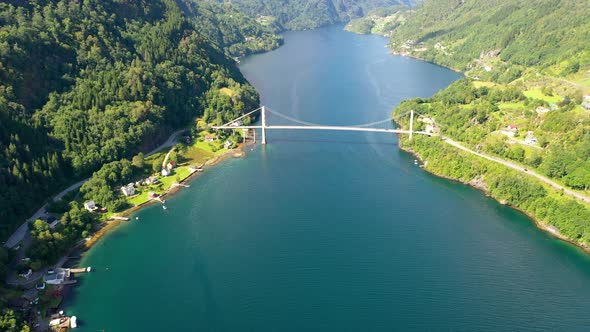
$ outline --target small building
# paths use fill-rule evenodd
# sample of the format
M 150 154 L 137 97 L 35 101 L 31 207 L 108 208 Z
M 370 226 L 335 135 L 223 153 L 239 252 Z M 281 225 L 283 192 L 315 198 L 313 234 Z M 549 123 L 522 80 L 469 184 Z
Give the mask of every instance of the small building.
M 517 126 L 513 125 L 510 125 L 501 131 L 502 133 L 503 134 L 509 137 L 514 137 L 518 133 L 518 129 Z
M 216 140 L 217 138 L 218 137 L 214 134 L 208 134 L 206 135 L 205 136 L 204 141 L 207 142 L 212 142 Z
M 224 144 L 224 148 L 226 149 L 230 149 L 233 145 L 233 142 L 231 140 L 227 140 Z
M 166 177 L 170 175 L 171 173 L 171 171 L 166 168 L 164 168 L 163 170 L 162 168 L 161 175 L 165 177 Z
M 590 95 L 585 95 L 583 98 L 583 103 L 581 105 L 585 110 L 590 111 Z
M 159 197 L 159 195 L 158 194 L 153 192 L 149 192 L 148 194 L 148 198 L 150 199 L 154 199 Z
M 238 120 L 233 122 L 229 125 L 233 127 L 238 127 L 243 125 L 243 122 L 240 120 Z
M 425 128 L 425 132 L 429 134 L 435 134 L 439 133 L 439 129 L 436 125 L 428 124 Z
M 147 185 L 157 184 L 159 181 L 156 176 L 150 176 L 144 180 L 144 183 Z
M 92 212 L 96 211 L 98 208 L 95 203 L 94 201 L 88 201 L 84 203 L 84 208 L 89 211 Z
M 56 268 L 55 273 L 46 275 L 43 278 L 44 282 L 50 285 L 61 285 L 69 281 L 71 276 L 70 269 Z
M 134 183 L 129 183 L 128 185 L 124 186 L 121 187 L 121 190 L 125 196 L 131 196 L 135 195 L 135 187 Z
M 166 169 L 170 171 L 171 170 L 175 168 L 176 168 L 177 165 L 175 161 L 171 160 L 166 166 Z
M 540 106 L 536 108 L 536 112 L 539 114 L 542 114 L 547 113 L 551 111 L 552 110 L 548 108 L 543 106 Z
M 525 143 L 525 144 L 533 146 L 538 144 L 538 139 L 537 139 L 532 131 L 528 131 L 524 141 Z

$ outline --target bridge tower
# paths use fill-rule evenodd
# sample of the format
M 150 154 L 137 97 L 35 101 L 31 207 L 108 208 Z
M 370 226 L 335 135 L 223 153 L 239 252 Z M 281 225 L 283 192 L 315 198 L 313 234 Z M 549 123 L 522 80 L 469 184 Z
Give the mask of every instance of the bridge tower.
M 413 133 L 413 126 L 414 114 L 414 110 L 411 110 L 410 113 L 410 118 L 409 135 L 409 140 L 412 141 Z
M 267 145 L 266 136 L 266 111 L 265 106 L 262 106 L 261 112 L 262 118 L 261 117 L 262 127 L 261 129 L 262 133 L 262 137 L 261 144 L 265 145 L 266 143 Z

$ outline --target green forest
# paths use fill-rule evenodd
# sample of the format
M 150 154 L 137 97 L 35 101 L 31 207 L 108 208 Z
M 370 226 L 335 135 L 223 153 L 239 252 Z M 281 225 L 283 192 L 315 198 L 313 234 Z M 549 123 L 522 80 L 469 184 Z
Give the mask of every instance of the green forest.
M 377 8 L 387 7 L 395 5 L 412 5 L 419 1 L 411 0 L 356 0 L 348 1 L 326 0 L 296 0 L 292 1 L 282 0 L 209 0 L 222 3 L 230 4 L 241 11 L 278 31 L 287 30 L 300 30 L 311 29 L 335 23 L 347 22 L 354 18 L 365 16 L 371 10 Z
M 53 193 L 97 170 L 102 164 L 119 160 L 155 146 L 175 128 L 186 126 L 193 118 L 206 113 L 210 121 L 221 122 L 258 106 L 258 94 L 245 80 L 230 57 L 273 49 L 280 45 L 281 38 L 245 15 L 211 4 L 166 0 L 137 3 L 123 0 L 53 1 L 38 1 L 0 3 L 0 188 L 0 237 L 5 238 Z M 232 98 L 218 92 L 224 88 L 232 88 Z

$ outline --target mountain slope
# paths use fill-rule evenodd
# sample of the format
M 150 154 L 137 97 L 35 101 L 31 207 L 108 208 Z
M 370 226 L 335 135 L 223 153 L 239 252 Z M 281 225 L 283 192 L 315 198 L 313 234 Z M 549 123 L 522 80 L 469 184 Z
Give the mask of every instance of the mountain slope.
M 405 23 L 392 32 L 392 47 L 395 51 L 416 56 L 464 71 L 473 71 L 473 75 L 507 82 L 519 77 L 524 72 L 531 68 L 542 70 L 550 75 L 559 76 L 570 75 L 590 66 L 590 51 L 586 40 L 590 32 L 590 7 L 587 1 L 569 0 L 533 0 L 529 1 L 511 0 L 453 0 L 445 1 L 427 0 L 415 10 Z
M 272 36 L 249 18 L 224 22 L 226 28 L 215 36 L 200 31 L 214 31 L 222 14 L 217 8 L 201 9 L 191 14 L 182 10 L 186 3 L 164 0 L 135 2 L 123 0 L 52 1 L 33 0 L 0 4 L 0 189 L 0 235 L 5 236 L 48 196 L 78 178 L 89 175 L 104 163 L 117 160 L 153 146 L 173 128 L 182 126 L 206 111 L 218 121 L 236 116 L 246 109 L 257 108 L 258 96 L 226 54 L 239 54 L 262 50 L 242 46 L 247 36 L 271 41 L 273 47 Z M 231 97 L 218 93 L 223 87 L 233 91 Z
M 219 2 L 230 3 L 241 11 L 252 17 L 258 18 L 265 22 L 273 25 L 278 29 L 296 30 L 311 29 L 326 25 L 349 21 L 350 19 L 363 16 L 371 10 L 376 8 L 387 7 L 395 5 L 413 5 L 416 1 L 400 0 L 287 0 L 213 0 Z

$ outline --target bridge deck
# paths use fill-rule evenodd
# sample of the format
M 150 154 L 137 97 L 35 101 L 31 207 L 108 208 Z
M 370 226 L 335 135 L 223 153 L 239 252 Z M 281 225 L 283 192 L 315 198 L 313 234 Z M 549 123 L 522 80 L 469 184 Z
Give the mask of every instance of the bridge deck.
M 336 126 L 303 126 L 281 125 L 272 125 L 270 126 L 213 126 L 212 128 L 217 130 L 220 129 L 257 129 L 278 130 L 321 130 L 344 131 L 371 132 L 393 133 L 400 134 L 409 134 L 410 130 L 392 129 L 366 128 L 358 127 Z M 415 131 L 414 134 L 420 134 L 430 136 L 436 136 L 436 134 L 429 133 L 421 131 Z

